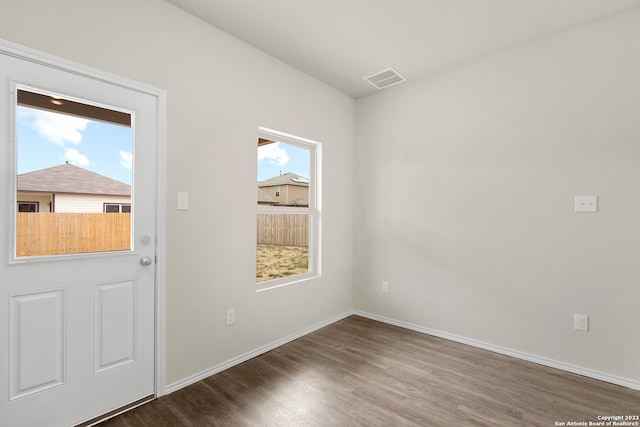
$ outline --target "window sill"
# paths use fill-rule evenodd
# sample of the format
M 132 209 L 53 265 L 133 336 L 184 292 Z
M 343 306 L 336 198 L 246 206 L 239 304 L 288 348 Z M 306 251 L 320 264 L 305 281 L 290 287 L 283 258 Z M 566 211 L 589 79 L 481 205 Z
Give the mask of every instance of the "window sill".
M 272 280 L 265 282 L 261 282 L 256 285 L 260 287 L 255 292 L 261 292 L 278 288 L 312 280 L 320 277 L 320 274 L 314 273 L 306 273 L 293 277 L 277 279 Z

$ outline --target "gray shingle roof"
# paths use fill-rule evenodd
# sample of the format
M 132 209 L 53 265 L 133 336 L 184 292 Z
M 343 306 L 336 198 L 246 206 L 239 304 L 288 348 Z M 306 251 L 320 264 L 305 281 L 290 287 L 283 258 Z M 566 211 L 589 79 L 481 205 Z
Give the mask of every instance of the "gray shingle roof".
M 263 181 L 258 181 L 258 187 L 264 187 L 280 185 L 292 185 L 308 187 L 309 185 L 309 179 L 289 172 Z
M 298 198 L 294 200 L 288 203 L 287 202 L 287 206 L 297 206 L 308 207 L 309 204 L 307 199 L 302 198 Z
M 106 195 L 131 196 L 131 186 L 127 184 L 67 163 L 65 164 L 22 174 L 17 175 L 17 183 L 18 191 L 23 192 L 60 193 L 83 194 Z
M 266 192 L 264 191 L 259 188 L 257 189 L 258 193 L 258 203 L 274 203 L 276 202 L 275 198 L 274 198 Z

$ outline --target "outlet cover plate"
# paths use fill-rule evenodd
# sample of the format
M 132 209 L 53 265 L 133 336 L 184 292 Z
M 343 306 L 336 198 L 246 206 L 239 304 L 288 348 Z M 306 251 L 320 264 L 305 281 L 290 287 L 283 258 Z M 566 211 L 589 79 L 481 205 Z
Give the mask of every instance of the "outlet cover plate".
M 574 329 L 578 331 L 587 332 L 589 331 L 589 319 L 588 315 L 580 314 L 574 314 Z
M 598 200 L 597 196 L 575 196 L 575 212 L 580 213 L 594 213 L 598 212 Z
M 226 311 L 226 324 L 227 326 L 232 325 L 235 323 L 235 309 L 233 308 L 231 308 Z

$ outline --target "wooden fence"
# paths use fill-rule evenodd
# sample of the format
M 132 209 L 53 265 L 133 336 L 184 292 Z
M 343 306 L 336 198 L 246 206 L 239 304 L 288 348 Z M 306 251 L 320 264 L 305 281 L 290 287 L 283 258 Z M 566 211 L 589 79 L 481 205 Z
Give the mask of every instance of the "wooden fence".
M 16 228 L 16 256 L 33 256 L 129 250 L 131 238 L 131 213 L 21 213 L 17 213 Z
M 258 244 L 265 244 L 295 246 L 308 246 L 308 226 L 309 228 L 308 214 L 257 214 L 257 240 Z
M 16 253 L 18 257 L 69 254 L 126 250 L 130 250 L 131 217 L 130 213 L 33 213 L 19 212 L 16 218 Z M 308 247 L 308 214 L 258 214 L 258 244 L 282 245 Z

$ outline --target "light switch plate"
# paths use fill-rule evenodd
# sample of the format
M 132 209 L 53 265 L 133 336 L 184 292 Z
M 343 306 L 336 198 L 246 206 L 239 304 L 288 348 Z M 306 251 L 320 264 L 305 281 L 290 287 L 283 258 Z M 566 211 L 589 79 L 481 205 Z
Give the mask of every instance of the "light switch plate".
M 575 196 L 575 212 L 584 213 L 594 213 L 598 212 L 598 200 L 597 196 Z
M 176 209 L 179 211 L 184 211 L 188 210 L 188 193 L 183 193 L 179 192 L 177 193 L 176 204 Z

